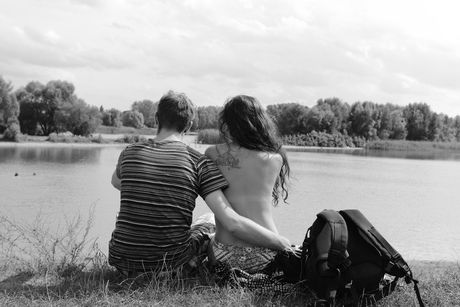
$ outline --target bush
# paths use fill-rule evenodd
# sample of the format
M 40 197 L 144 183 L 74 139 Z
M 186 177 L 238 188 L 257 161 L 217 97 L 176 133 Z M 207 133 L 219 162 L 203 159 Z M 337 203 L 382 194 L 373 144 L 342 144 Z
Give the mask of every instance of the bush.
M 21 136 L 19 124 L 14 123 L 16 124 L 11 124 L 11 125 L 7 127 L 3 135 L 3 139 L 6 140 L 16 142 L 20 142 L 21 140 Z
M 146 139 L 145 137 L 138 135 L 124 135 L 123 138 L 120 138 L 116 140 L 116 142 L 121 143 L 128 143 L 132 144 L 133 143 L 137 143 L 143 141 L 147 140 Z
M 206 129 L 199 131 L 197 138 L 197 142 L 204 144 L 210 144 L 212 145 L 222 143 L 223 141 L 220 137 L 220 132 L 216 129 Z
M 92 142 L 92 139 L 90 138 L 83 137 L 79 136 L 63 135 L 59 135 L 52 133 L 54 134 L 50 134 L 48 138 L 48 141 L 54 143 L 88 143 Z
M 286 135 L 282 137 L 282 141 L 284 145 L 304 146 L 319 147 L 340 147 L 338 148 L 349 147 L 353 148 L 356 147 L 363 147 L 365 143 L 364 139 L 360 137 L 355 137 L 353 138 L 347 135 L 344 135 L 338 132 L 331 134 L 324 132 L 319 132 L 313 131 L 306 134 Z
M 101 135 L 100 133 L 99 135 L 94 137 L 92 135 L 90 139 L 92 141 L 90 142 L 97 143 L 101 144 L 108 143 L 107 140 L 104 139 Z

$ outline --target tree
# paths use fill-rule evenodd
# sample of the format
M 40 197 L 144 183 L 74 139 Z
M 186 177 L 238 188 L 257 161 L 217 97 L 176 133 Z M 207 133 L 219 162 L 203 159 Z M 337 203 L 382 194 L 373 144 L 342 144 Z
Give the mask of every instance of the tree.
M 71 101 L 67 102 L 57 111 L 55 116 L 56 126 L 58 131 L 70 131 L 75 135 L 88 136 L 95 132 L 95 131 L 102 121 L 100 111 L 97 107 L 88 105 L 83 99 L 78 98 L 76 101 Z
M 328 104 L 321 104 L 315 106 L 307 111 L 305 118 L 306 118 L 305 123 L 305 129 L 302 131 L 298 131 L 301 133 L 309 133 L 313 131 L 322 132 L 333 133 L 337 131 L 337 119 Z
M 379 120 L 379 115 L 376 111 L 375 113 L 376 105 L 369 101 L 362 102 L 364 103 L 358 102 L 354 103 L 351 107 L 350 115 L 351 127 L 352 132 L 354 135 L 364 137 L 366 140 L 375 139 L 377 138 L 377 131 L 380 123 Z
M 395 110 L 390 113 L 389 128 L 390 133 L 389 138 L 392 139 L 398 140 L 402 140 L 406 139 L 407 134 L 406 125 L 406 121 L 404 117 L 403 112 L 401 109 L 396 109 L 398 110 Z
M 441 113 L 442 114 L 432 113 L 432 120 L 430 124 L 430 140 L 437 141 L 446 142 L 450 142 L 456 140 L 456 133 L 454 123 L 454 119 L 453 119 L 446 115 Z M 432 129 L 433 131 L 433 135 L 431 135 Z
M 131 107 L 132 111 L 136 111 L 140 112 L 143 116 L 144 120 L 144 124 L 148 127 L 154 128 L 156 125 L 155 115 L 157 111 L 159 102 L 155 102 L 155 103 L 150 100 L 144 100 L 142 101 L 137 101 L 133 103 Z
M 39 82 L 33 81 L 28 83 L 25 88 L 20 89 L 15 93 L 20 105 L 21 115 L 19 119 L 22 128 L 23 126 L 27 132 L 35 132 L 36 128 L 34 124 L 38 125 L 41 134 L 46 135 L 56 131 L 55 115 L 57 110 L 59 110 L 61 106 L 68 102 L 74 101 L 78 98 L 74 94 L 75 87 L 70 82 L 57 80 L 58 81 L 49 81 L 45 86 Z
M 409 140 L 429 140 L 430 136 L 429 127 L 432 116 L 430 106 L 425 103 L 414 103 L 410 104 L 404 108 L 404 117 L 406 118 L 407 138 Z
M 268 106 L 267 109 L 269 116 L 271 116 L 275 124 L 277 125 L 279 133 L 282 135 L 292 135 L 300 133 L 304 133 L 306 129 L 307 116 L 309 108 L 298 103 L 284 103 L 282 104 Z
M 103 112 L 102 115 L 102 124 L 106 126 L 119 127 L 123 126 L 122 119 L 122 112 L 114 108 L 111 109 Z
M 212 106 L 208 106 L 204 107 L 198 107 L 197 110 L 197 117 L 196 115 L 197 124 L 196 128 L 199 130 L 208 129 L 217 129 L 218 127 L 218 121 L 219 113 L 222 109 L 222 107 Z
M 133 127 L 137 129 L 139 129 L 143 128 L 144 122 L 143 114 L 137 111 L 124 111 L 122 117 L 123 126 L 129 127 Z
M 456 140 L 460 142 L 460 115 L 457 115 L 453 121 L 454 131 Z
M 349 122 L 350 106 L 346 103 L 342 102 L 340 98 L 332 97 L 334 98 L 319 99 L 317 102 L 317 106 L 325 110 L 329 110 L 333 112 L 335 118 L 331 124 L 331 133 L 338 131 L 346 135 L 349 128 Z M 326 104 L 328 107 L 327 109 Z
M 19 115 L 19 104 L 16 98 L 16 96 L 12 93 L 13 87 L 10 82 L 6 82 L 0 74 L 0 126 L 5 133 L 4 137 L 14 140 L 18 140 L 20 133 L 20 129 L 18 117 Z

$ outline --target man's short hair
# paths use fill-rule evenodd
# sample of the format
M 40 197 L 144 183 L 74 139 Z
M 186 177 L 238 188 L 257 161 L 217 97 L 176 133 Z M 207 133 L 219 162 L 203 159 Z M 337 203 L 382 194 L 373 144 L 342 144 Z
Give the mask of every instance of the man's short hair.
M 159 102 L 157 113 L 158 125 L 158 131 L 164 128 L 170 130 L 174 130 L 178 132 L 183 132 L 187 126 L 194 118 L 196 113 L 194 104 L 191 101 L 184 93 L 178 93 L 171 90 L 166 94 L 162 96 Z

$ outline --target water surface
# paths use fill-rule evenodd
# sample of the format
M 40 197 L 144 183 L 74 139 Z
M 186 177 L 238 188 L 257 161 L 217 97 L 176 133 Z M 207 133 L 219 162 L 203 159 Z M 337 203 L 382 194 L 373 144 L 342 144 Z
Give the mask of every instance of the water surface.
M 460 259 L 460 225 L 458 221 L 460 214 L 460 161 L 454 156 L 435 156 L 427 152 L 424 158 L 415 158 L 413 154 L 405 157 L 393 152 L 367 153 L 363 150 L 330 150 L 318 149 L 307 151 L 288 151 L 292 172 L 292 189 L 288 200 L 289 204 L 280 203 L 278 207 L 273 209 L 279 232 L 297 244 L 301 243 L 307 229 L 313 222 L 317 213 L 326 208 L 335 210 L 355 208 L 361 210 L 398 251 L 408 260 L 440 260 L 451 261 Z M 39 213 L 52 225 L 63 228 L 66 219 L 71 219 L 78 211 L 86 216 L 91 206 L 95 206 L 95 224 L 91 236 L 97 237 L 101 250 L 106 254 L 108 241 L 115 222 L 115 216 L 119 206 L 119 193 L 109 183 L 119 155 L 125 145 L 16 144 L 1 144 L 0 149 L 0 212 L 18 221 L 31 222 Z M 196 217 L 208 210 L 203 200 L 197 199 Z M 204 152 L 205 146 L 195 145 L 191 140 L 184 140 Z

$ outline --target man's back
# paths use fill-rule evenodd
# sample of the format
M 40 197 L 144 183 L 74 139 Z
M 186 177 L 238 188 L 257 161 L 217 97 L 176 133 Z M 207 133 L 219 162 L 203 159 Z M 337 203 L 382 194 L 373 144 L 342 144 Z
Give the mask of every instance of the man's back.
M 211 162 L 195 150 L 178 141 L 159 141 L 149 140 L 141 143 L 129 146 L 123 151 L 120 157 L 116 172 L 121 181 L 121 199 L 119 216 L 109 246 L 109 264 L 126 271 L 156 269 L 162 266 L 179 266 L 190 260 L 188 251 L 190 242 L 190 227 L 195 201 L 198 195 L 203 195 L 227 185 L 223 178 L 215 180 L 220 175 L 215 167 L 210 167 Z

